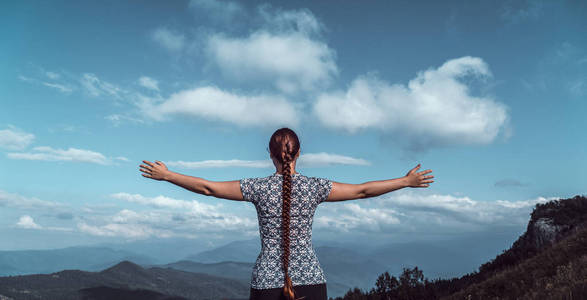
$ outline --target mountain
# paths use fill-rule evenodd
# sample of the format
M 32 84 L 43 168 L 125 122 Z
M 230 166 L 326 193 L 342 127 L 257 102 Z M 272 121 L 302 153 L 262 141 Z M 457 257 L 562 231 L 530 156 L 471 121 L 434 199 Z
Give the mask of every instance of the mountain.
M 0 277 L 0 298 L 7 297 L 15 299 L 60 299 L 64 300 L 75 299 L 106 299 L 109 294 L 112 299 L 124 299 L 124 295 L 138 297 L 142 294 L 148 295 L 149 299 L 180 299 L 176 297 L 195 299 L 246 298 L 249 292 L 249 286 L 240 281 L 197 273 L 188 272 L 167 268 L 154 267 L 150 268 L 145 268 L 128 261 L 124 261 L 112 267 L 99 272 L 90 272 L 75 270 L 67 270 L 50 274 L 27 275 L 21 276 Z
M 260 239 L 254 239 L 231 242 L 223 246 L 210 250 L 201 252 L 194 255 L 187 256 L 184 260 L 189 260 L 197 262 L 208 263 L 214 263 L 226 261 L 245 262 L 255 262 L 260 252 L 261 248 Z
M 492 276 L 480 282 L 469 285 L 457 292 L 441 299 L 445 300 L 476 299 L 587 299 L 587 228 L 584 227 L 573 232 L 534 256 L 507 268 L 493 273 Z
M 507 249 L 493 259 L 481 265 L 478 271 L 450 279 L 438 279 L 431 281 L 425 278 L 421 269 L 417 267 L 404 269 L 399 278 L 384 273 L 379 276 L 374 287 L 368 293 L 357 289 L 349 290 L 344 296 L 336 299 L 439 299 L 443 300 L 484 299 L 587 299 L 587 198 L 583 196 L 576 196 L 572 198 L 557 200 L 542 204 L 537 204 L 532 213 L 525 232 Z
M 103 243 L 95 246 L 99 246 L 122 251 L 136 253 L 140 255 L 152 258 L 152 263 L 157 264 L 163 264 L 178 261 L 186 258 L 187 256 L 214 248 L 215 247 L 210 246 L 210 241 L 205 239 L 177 238 L 150 238 L 150 239 L 131 241 L 119 243 Z M 173 248 L 173 252 L 169 250 Z M 258 238 L 256 243 L 259 243 Z
M 585 244 L 587 231 L 587 197 L 578 195 L 572 198 L 555 200 L 542 204 L 537 204 L 533 211 L 525 233 L 518 238 L 509 249 L 500 254 L 490 261 L 480 266 L 479 271 L 462 277 L 454 282 L 460 289 L 485 282 L 492 282 L 503 276 L 508 276 L 509 272 L 522 269 L 526 272 L 534 272 L 532 264 L 542 262 L 544 267 L 538 269 L 542 271 L 550 262 L 551 270 L 543 270 L 546 274 L 536 274 L 536 276 L 543 276 L 542 281 L 548 281 L 554 270 L 564 271 L 565 268 L 575 268 L 579 266 L 587 267 L 587 245 Z M 524 273 L 520 273 L 520 278 L 526 278 L 526 282 L 517 283 L 526 287 L 529 283 Z M 566 253 L 567 257 L 559 257 L 561 253 Z
M 369 291 L 382 272 L 400 273 L 403 267 L 418 266 L 429 274 L 439 277 L 457 276 L 480 266 L 478 271 L 459 277 L 417 283 L 427 287 L 435 296 L 433 300 L 463 291 L 473 286 L 480 290 L 501 284 L 505 290 L 514 288 L 506 282 L 516 282 L 514 277 L 532 273 L 545 284 L 531 288 L 537 291 L 550 285 L 550 291 L 583 288 L 576 278 L 587 278 L 581 270 L 587 269 L 585 262 L 584 230 L 587 226 L 587 199 L 581 196 L 536 205 L 525 232 L 513 243 L 515 231 L 510 228 L 504 233 L 478 234 L 451 240 L 422 242 L 378 244 L 366 248 L 361 245 L 317 243 L 315 249 L 328 281 L 329 297 L 341 296 L 353 286 Z M 101 247 L 75 247 L 52 250 L 18 251 L 0 251 L 0 270 L 3 274 L 50 273 L 25 276 L 0 277 L 0 299 L 5 296 L 17 299 L 78 299 L 83 296 L 89 299 L 119 295 L 123 298 L 165 299 L 179 297 L 189 299 L 203 293 L 212 298 L 216 297 L 247 298 L 253 264 L 260 250 L 259 239 L 233 242 L 213 250 L 203 251 L 188 257 L 196 261 L 184 260 L 162 265 L 153 265 L 154 260 L 131 251 Z M 546 261 L 551 271 L 539 269 L 535 263 Z M 190 242 L 177 242 L 185 246 L 183 253 L 190 250 Z M 116 262 L 130 258 L 136 263 L 126 261 L 109 268 Z M 498 255 L 502 246 L 512 245 L 509 249 Z M 528 278 L 516 285 L 523 286 L 529 282 Z M 82 269 L 102 272 L 86 272 L 72 269 Z M 568 274 L 567 283 L 560 283 Z M 165 248 L 165 243 L 161 243 L 160 250 Z M 65 268 L 70 270 L 52 273 Z M 506 273 L 514 270 L 523 273 Z M 509 278 L 505 282 L 498 278 Z
M 548 249 L 553 245 L 570 236 L 573 235 L 587 227 L 587 198 L 584 196 L 576 196 L 572 198 L 555 200 L 542 204 L 537 204 L 532 213 L 525 232 L 515 241 L 511 247 L 488 262 L 480 266 L 478 271 L 463 277 L 458 285 L 467 285 L 480 282 L 489 278 L 500 272 L 517 265 Z
M 327 278 L 328 296 L 333 297 L 341 296 L 352 287 L 358 287 L 367 290 L 371 288 L 376 280 L 378 275 L 386 271 L 400 273 L 403 267 L 422 266 L 428 276 L 448 278 L 465 274 L 489 259 L 496 253 L 511 243 L 519 233 L 518 229 L 507 228 L 501 231 L 463 236 L 458 239 L 436 241 L 384 244 L 366 247 L 350 243 L 328 243 L 320 240 L 315 245 L 316 253 Z M 241 280 L 245 277 L 250 279 L 252 265 L 260 251 L 260 243 L 258 239 L 233 242 L 215 249 L 188 256 L 184 261 L 192 261 L 198 268 L 207 267 L 208 269 L 193 269 L 189 267 L 183 267 L 172 264 L 162 265 L 183 270 L 200 272 Z M 246 270 L 245 264 L 230 271 L 213 271 L 215 263 L 232 260 L 250 263 L 251 268 Z M 232 276 L 242 271 L 243 276 Z M 447 265 L 447 261 L 454 262 Z M 196 265 L 196 261 L 202 265 Z
M 215 276 L 229 278 L 238 280 L 248 285 L 250 283 L 252 271 L 254 265 L 253 263 L 233 262 L 208 263 L 201 263 L 184 260 L 173 263 L 162 265 L 159 267 L 168 268 L 196 273 L 202 273 Z
M 212 250 L 199 253 L 188 257 L 183 261 L 165 266 L 181 270 L 201 272 L 239 280 L 246 280 L 245 282 L 250 283 L 253 265 L 260 251 L 260 242 L 257 238 L 249 240 L 236 241 Z M 335 247 L 317 247 L 316 252 L 327 279 L 328 295 L 340 295 L 353 286 L 371 284 L 376 277 L 372 278 L 372 274 L 378 274 L 372 269 L 378 270 L 377 263 L 352 250 Z M 248 262 L 244 263 L 229 262 L 231 261 Z
M 344 294 L 350 287 L 359 286 L 371 286 L 376 278 L 376 274 L 385 270 L 381 268 L 378 262 L 356 251 L 337 247 L 322 246 L 316 248 L 316 254 L 323 269 L 327 280 L 328 295 L 332 297 Z
M 115 250 L 104 247 L 70 247 L 60 249 L 40 250 L 0 251 L 0 276 L 35 274 L 43 274 L 55 272 L 66 269 L 78 269 L 90 271 L 97 271 L 117 263 L 123 260 L 129 260 L 141 264 L 148 264 L 153 263 L 151 258 L 128 251 Z

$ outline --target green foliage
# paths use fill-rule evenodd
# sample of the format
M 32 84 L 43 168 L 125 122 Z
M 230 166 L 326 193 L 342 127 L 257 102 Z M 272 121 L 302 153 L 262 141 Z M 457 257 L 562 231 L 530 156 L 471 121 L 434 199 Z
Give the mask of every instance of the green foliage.
M 382 300 L 403 299 L 408 300 L 431 299 L 435 299 L 433 291 L 430 287 L 430 282 L 424 278 L 423 271 L 416 267 L 412 268 L 404 268 L 402 273 L 399 278 L 392 276 L 387 272 L 380 275 L 377 280 L 375 288 L 368 292 L 362 292 L 360 289 L 356 288 L 350 290 L 342 297 L 335 298 L 338 300 L 364 300 L 362 299 Z

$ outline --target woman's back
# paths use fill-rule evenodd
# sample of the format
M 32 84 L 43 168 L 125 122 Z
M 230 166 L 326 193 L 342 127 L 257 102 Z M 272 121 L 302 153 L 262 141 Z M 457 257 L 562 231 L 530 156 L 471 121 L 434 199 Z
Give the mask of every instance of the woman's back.
M 252 287 L 258 289 L 265 289 L 283 287 L 284 283 L 284 277 L 282 259 L 282 185 L 283 175 L 276 173 L 267 177 L 241 179 L 240 184 L 244 200 L 252 202 L 255 206 L 257 211 L 262 248 L 254 267 L 251 282 Z M 293 285 L 309 285 L 327 282 L 314 251 L 312 244 L 312 226 L 314 213 L 318 205 L 327 199 L 333 184 L 327 179 L 305 176 L 295 172 L 292 176 L 290 211 L 290 224 L 289 229 L 290 245 L 289 272 Z

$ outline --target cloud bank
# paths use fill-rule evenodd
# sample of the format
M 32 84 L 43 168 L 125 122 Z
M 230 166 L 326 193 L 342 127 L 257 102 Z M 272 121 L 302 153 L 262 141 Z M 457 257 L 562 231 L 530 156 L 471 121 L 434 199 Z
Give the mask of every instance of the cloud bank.
M 467 197 L 459 197 L 451 195 L 427 194 L 407 191 L 379 197 L 366 201 L 351 201 L 342 204 L 336 203 L 328 203 L 319 209 L 316 214 L 315 221 L 316 230 L 344 234 L 408 235 L 413 234 L 446 234 L 450 235 L 489 230 L 506 227 L 516 227 L 523 228 L 527 223 L 531 212 L 536 204 L 558 199 L 558 197 L 542 197 L 520 201 L 476 201 Z
M 51 210 L 62 207 L 62 204 L 55 202 L 48 201 L 39 199 L 34 197 L 28 197 L 13 193 L 5 192 L 7 191 L 0 190 L 0 207 L 5 207 L 21 209 L 28 209 Z
M 208 86 L 185 90 L 173 94 L 161 103 L 155 104 L 148 102 L 141 104 L 142 110 L 153 119 L 160 121 L 168 120 L 170 116 L 176 115 L 201 118 L 213 121 L 221 121 L 245 127 L 256 126 L 298 126 L 298 110 L 295 106 L 282 96 L 261 94 L 253 95 L 242 95 L 225 91 L 215 87 Z
M 61 149 L 56 149 L 46 146 L 33 147 L 33 152 L 16 152 L 8 153 L 6 157 L 13 159 L 33 160 L 48 161 L 60 161 L 83 162 L 94 163 L 104 165 L 110 164 L 112 161 L 102 154 L 94 151 L 74 148 L 68 148 L 67 150 Z
M 406 85 L 400 84 L 390 84 L 372 75 L 362 76 L 354 80 L 346 91 L 337 91 L 325 93 L 319 96 L 313 108 L 315 115 L 324 126 L 353 133 L 366 129 L 374 129 L 385 135 L 393 135 L 394 139 L 401 140 L 410 150 L 421 150 L 431 146 L 485 144 L 491 143 L 505 127 L 508 120 L 508 109 L 505 105 L 494 100 L 488 96 L 473 96 L 463 78 L 477 79 L 491 76 L 488 66 L 482 59 L 468 56 L 447 61 L 440 67 L 421 72 Z
M 327 86 L 338 73 L 338 68 L 335 62 L 336 52 L 325 43 L 317 38 L 316 34 L 320 32 L 321 26 L 310 11 L 304 10 L 272 13 L 267 9 L 261 10 L 267 28 L 260 29 L 245 37 L 229 37 L 223 34 L 214 34 L 209 37 L 206 43 L 206 53 L 220 69 L 226 77 L 242 81 L 251 81 L 272 82 L 277 89 L 285 93 L 292 93 L 300 91 L 310 91 L 320 87 Z
M 165 162 L 168 166 L 179 167 L 188 169 L 211 168 L 224 168 L 233 167 L 256 168 L 274 168 L 273 164 L 271 160 L 245 160 L 233 159 L 231 160 L 210 160 L 190 162 L 184 161 L 175 161 Z M 320 153 L 315 153 L 301 154 L 298 160 L 297 166 L 304 167 L 320 167 L 334 165 L 349 165 L 366 166 L 370 165 L 370 162 L 364 159 L 322 152 Z
M 28 133 L 12 125 L 8 125 L 7 129 L 0 130 L 0 148 L 11 150 L 22 150 L 27 147 L 32 143 L 35 138 L 35 134 Z
M 111 198 L 155 208 L 155 210 L 144 210 L 138 211 L 125 208 L 113 215 L 93 216 L 77 224 L 79 231 L 96 236 L 122 237 L 132 239 L 142 239 L 152 237 L 166 238 L 171 237 L 184 237 L 188 238 L 203 237 L 208 237 L 216 235 L 229 235 L 233 233 L 238 236 L 254 234 L 257 230 L 257 220 L 250 213 L 254 211 L 250 209 L 249 214 L 235 214 L 227 212 L 222 204 L 210 205 L 194 200 L 190 201 L 175 199 L 165 196 L 147 197 L 139 194 L 117 193 L 111 195 Z

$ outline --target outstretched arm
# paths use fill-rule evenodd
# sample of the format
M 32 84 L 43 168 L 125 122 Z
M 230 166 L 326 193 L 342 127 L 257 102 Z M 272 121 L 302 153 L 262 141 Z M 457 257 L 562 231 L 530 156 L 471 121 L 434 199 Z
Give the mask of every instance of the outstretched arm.
M 168 170 L 164 163 L 157 161 L 153 163 L 143 160 L 144 164 L 140 164 L 140 171 L 143 172 L 142 176 L 156 180 L 163 180 L 179 186 L 196 193 L 209 196 L 213 196 L 219 198 L 242 201 L 243 197 L 242 193 L 240 189 L 240 185 L 239 180 L 219 182 L 211 181 L 196 177 L 185 175 Z
M 365 182 L 361 184 L 348 184 L 336 182 L 333 182 L 332 189 L 326 201 L 339 201 L 350 200 L 373 197 L 377 196 L 396 190 L 407 187 L 411 187 L 424 188 L 434 181 L 429 179 L 435 177 L 431 175 L 425 175 L 432 172 L 432 170 L 428 170 L 417 172 L 421 165 L 419 164 L 407 173 L 404 177 L 387 180 Z

